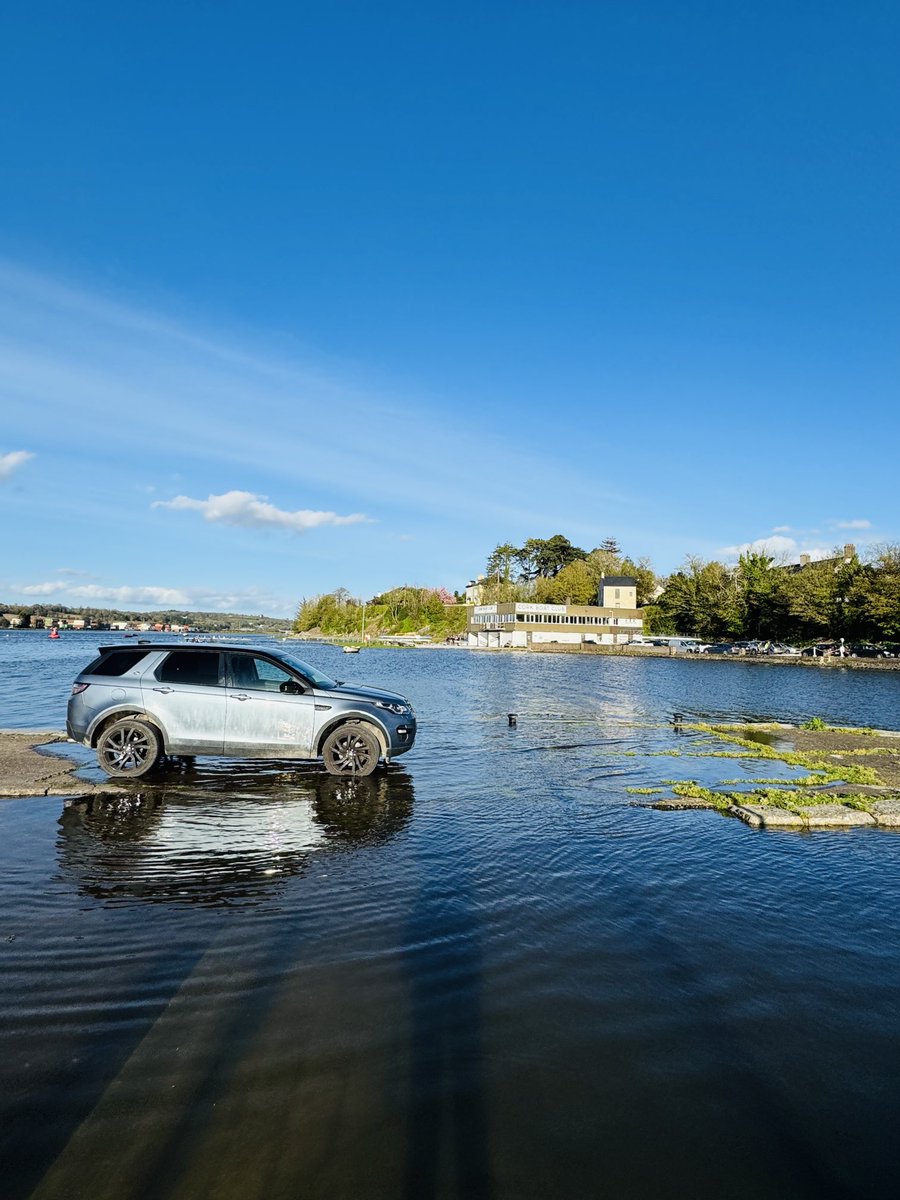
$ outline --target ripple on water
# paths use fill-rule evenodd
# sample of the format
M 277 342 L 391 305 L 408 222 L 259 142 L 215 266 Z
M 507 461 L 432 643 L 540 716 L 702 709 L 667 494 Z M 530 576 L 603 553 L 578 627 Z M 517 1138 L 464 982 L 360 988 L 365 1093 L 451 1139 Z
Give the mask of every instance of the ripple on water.
M 655 661 L 370 651 L 351 664 L 365 679 L 410 694 L 421 717 L 420 745 L 386 773 L 349 785 L 314 768 L 201 759 L 112 796 L 71 804 L 52 798 L 0 804 L 2 939 L 0 1081 L 6 1112 L 0 1138 L 8 1195 L 73 1195 L 88 1177 L 95 1196 L 187 1196 L 252 1194 L 263 1177 L 271 1195 L 524 1197 L 556 1194 L 773 1196 L 890 1195 L 893 1112 L 898 1108 L 896 964 L 900 940 L 899 840 L 882 833 L 762 834 L 712 813 L 660 813 L 638 806 L 624 788 L 675 778 L 772 775 L 777 765 L 689 758 L 698 740 L 669 726 L 672 711 L 719 717 L 807 718 L 886 726 L 895 724 L 895 677 Z M 0 698 L 21 725 L 59 726 L 67 683 L 94 648 L 82 639 L 60 647 L 22 638 L 0 645 L 15 684 Z M 348 670 L 336 650 L 307 648 L 326 672 Z M 129 1146 L 129 1177 L 116 1177 L 110 1146 Z

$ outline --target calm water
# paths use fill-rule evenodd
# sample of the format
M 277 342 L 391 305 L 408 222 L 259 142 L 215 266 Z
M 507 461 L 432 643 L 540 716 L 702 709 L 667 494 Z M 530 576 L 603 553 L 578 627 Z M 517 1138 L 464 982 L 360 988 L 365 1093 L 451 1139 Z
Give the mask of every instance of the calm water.
M 689 757 L 697 739 L 667 727 L 673 711 L 716 717 L 807 718 L 898 728 L 900 674 L 654 660 L 370 650 L 350 660 L 329 647 L 308 647 L 305 656 L 328 671 L 407 692 L 421 714 L 419 745 L 388 771 L 352 785 L 306 768 L 202 760 L 115 800 L 66 807 L 59 797 L 1 802 L 0 1147 L 4 1196 L 104 1200 L 459 1198 L 894 1197 L 898 1159 L 894 1129 L 900 1105 L 900 839 L 886 831 L 764 833 L 712 813 L 663 814 L 637 805 L 624 787 L 773 773 L 773 764 Z M 59 728 L 71 679 L 99 642 L 96 635 L 0 637 L 0 727 Z

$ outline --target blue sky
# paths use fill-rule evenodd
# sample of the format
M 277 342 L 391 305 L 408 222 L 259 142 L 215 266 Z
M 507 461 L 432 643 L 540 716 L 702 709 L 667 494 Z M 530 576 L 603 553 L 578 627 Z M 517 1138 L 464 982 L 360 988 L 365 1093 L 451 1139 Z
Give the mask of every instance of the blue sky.
M 900 8 L 890 3 L 696 3 L 288 4 L 193 0 L 142 6 L 46 2 L 0 16 L 0 531 L 0 600 L 210 607 L 289 614 L 300 597 L 342 585 L 363 596 L 403 582 L 461 587 L 497 542 L 563 532 L 587 549 L 608 535 L 668 572 L 688 553 L 723 557 L 760 538 L 784 555 L 900 539 L 895 476 L 897 453 Z

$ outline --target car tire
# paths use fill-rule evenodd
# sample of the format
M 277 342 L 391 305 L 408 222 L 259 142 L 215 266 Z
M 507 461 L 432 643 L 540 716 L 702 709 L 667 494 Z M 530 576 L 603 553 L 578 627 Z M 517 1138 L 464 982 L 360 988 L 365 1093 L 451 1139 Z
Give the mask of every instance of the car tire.
M 378 738 L 364 725 L 347 723 L 337 727 L 326 738 L 322 747 L 322 754 L 326 769 L 330 774 L 345 777 L 364 777 L 372 774 L 378 766 L 381 748 Z
M 149 723 L 138 718 L 128 717 L 117 720 L 104 729 L 95 745 L 99 764 L 106 773 L 115 778 L 138 778 L 144 776 L 156 766 L 162 754 L 162 747 L 158 731 Z

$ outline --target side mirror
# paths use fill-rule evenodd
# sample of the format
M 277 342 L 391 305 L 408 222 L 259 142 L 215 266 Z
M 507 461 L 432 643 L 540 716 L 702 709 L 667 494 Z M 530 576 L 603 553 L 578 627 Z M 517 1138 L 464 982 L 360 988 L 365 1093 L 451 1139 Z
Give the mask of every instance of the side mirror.
M 305 690 L 303 686 L 297 681 L 292 679 L 282 682 L 279 689 L 281 693 L 294 694 L 302 694 Z

